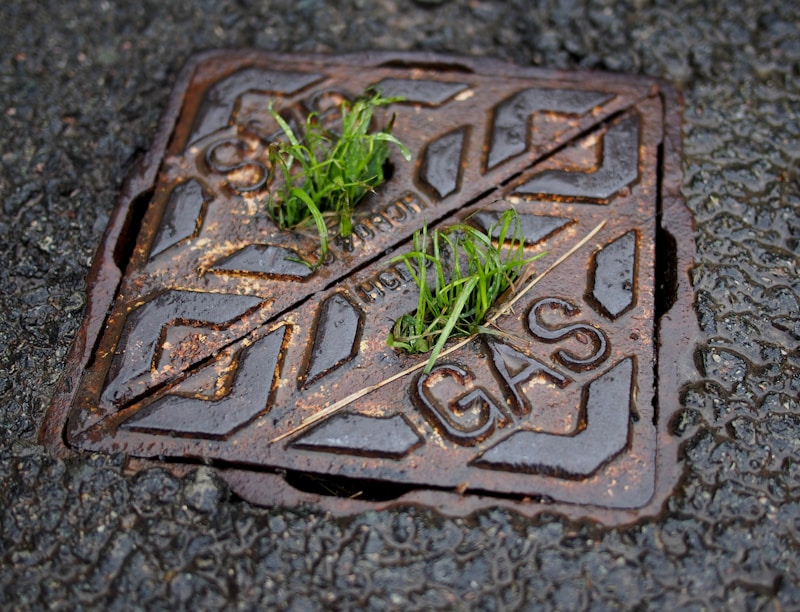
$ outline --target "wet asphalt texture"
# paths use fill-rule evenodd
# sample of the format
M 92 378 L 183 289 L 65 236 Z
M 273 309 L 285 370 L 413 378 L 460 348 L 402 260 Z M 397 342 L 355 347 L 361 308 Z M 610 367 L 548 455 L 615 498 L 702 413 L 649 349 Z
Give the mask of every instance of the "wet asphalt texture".
M 0 402 L 0 606 L 4 609 L 193 609 L 225 607 L 247 609 L 617 609 L 646 608 L 787 610 L 800 608 L 800 283 L 797 272 L 800 237 L 800 6 L 784 0 L 737 2 L 513 2 L 380 0 L 251 2 L 7 2 L 0 3 Z M 282 51 L 425 50 L 494 57 L 530 66 L 595 69 L 660 77 L 676 82 L 685 97 L 683 192 L 696 218 L 697 262 L 693 277 L 700 334 L 692 363 L 687 363 L 683 410 L 673 426 L 682 443 L 683 476 L 659 518 L 615 530 L 546 516 L 530 521 L 508 512 L 489 511 L 458 521 L 416 508 L 334 519 L 304 510 L 256 508 L 238 500 L 205 468 L 180 479 L 158 468 L 130 477 L 122 474 L 120 457 L 78 455 L 64 461 L 51 458 L 35 440 L 83 313 L 86 273 L 125 175 L 149 144 L 178 70 L 194 51 L 224 47 L 256 47 Z

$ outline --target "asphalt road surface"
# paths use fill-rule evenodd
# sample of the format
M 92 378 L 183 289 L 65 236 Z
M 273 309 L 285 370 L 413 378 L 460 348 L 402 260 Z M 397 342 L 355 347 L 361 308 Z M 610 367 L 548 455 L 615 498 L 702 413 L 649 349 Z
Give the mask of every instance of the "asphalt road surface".
M 524 2 L 363 0 L 258 2 L 24 2 L 8 0 L 0 4 L 0 565 L 0 606 L 4 609 L 454 609 L 615 609 L 644 608 L 789 610 L 800 608 L 800 282 L 797 269 L 800 238 L 800 5 L 774 0 L 738 2 Z M 683 474 L 660 517 L 615 530 L 547 515 L 531 520 L 497 509 L 456 521 L 423 509 L 409 508 L 336 519 L 306 510 L 257 508 L 237 499 L 205 468 L 180 478 L 156 468 L 131 477 L 121 473 L 121 457 L 77 455 L 62 461 L 50 458 L 36 437 L 83 314 L 86 274 L 123 180 L 134 160 L 148 148 L 178 70 L 196 50 L 251 47 L 280 51 L 424 50 L 493 57 L 525 65 L 650 75 L 674 81 L 685 97 L 683 193 L 696 219 L 697 260 L 693 278 L 700 334 L 682 391 L 684 408 L 673 427 L 680 439 Z

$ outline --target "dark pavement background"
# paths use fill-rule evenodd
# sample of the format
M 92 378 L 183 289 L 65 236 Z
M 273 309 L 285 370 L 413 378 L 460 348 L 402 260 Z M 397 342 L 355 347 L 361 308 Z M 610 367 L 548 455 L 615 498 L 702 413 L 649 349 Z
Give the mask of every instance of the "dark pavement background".
M 790 610 L 800 608 L 800 333 L 798 263 L 800 235 L 800 6 L 787 0 L 732 2 L 588 2 L 377 1 L 33 2 L 0 2 L 0 273 L 0 606 L 4 609 L 313 608 L 427 609 L 471 607 L 487 610 L 538 607 L 577 609 L 649 608 Z M 256 508 L 235 499 L 203 469 L 180 479 L 158 470 L 123 477 L 119 457 L 77 456 L 65 461 L 50 459 L 35 437 L 83 313 L 85 276 L 126 171 L 149 145 L 175 76 L 192 52 L 209 48 L 251 46 L 283 51 L 427 50 L 488 56 L 547 67 L 599 69 L 662 77 L 677 83 L 685 95 L 684 194 L 697 220 L 696 308 L 701 329 L 693 363 L 686 364 L 685 410 L 675 424 L 686 471 L 659 519 L 610 530 L 547 516 L 530 521 L 508 512 L 488 511 L 466 520 L 450 520 L 420 509 L 366 514 L 342 521 L 302 511 Z

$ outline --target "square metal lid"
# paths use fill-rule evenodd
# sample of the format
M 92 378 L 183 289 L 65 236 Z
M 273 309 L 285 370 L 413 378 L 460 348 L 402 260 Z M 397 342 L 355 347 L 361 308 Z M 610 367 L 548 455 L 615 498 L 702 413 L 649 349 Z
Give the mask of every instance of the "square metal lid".
M 53 448 L 124 453 L 134 459 L 213 464 L 241 496 L 260 504 L 312 502 L 332 511 L 348 512 L 395 503 L 423 503 L 455 514 L 503 504 L 530 515 L 546 510 L 615 523 L 658 512 L 677 475 L 676 440 L 669 434 L 694 324 L 688 275 L 693 252 L 691 219 L 680 197 L 680 107 L 675 92 L 662 82 L 639 77 L 545 71 L 486 60 L 407 54 L 296 56 L 247 51 L 220 51 L 194 57 L 181 76 L 150 153 L 128 179 L 90 275 L 88 312 L 42 434 Z M 379 124 L 395 114 L 393 133 L 413 152 L 411 163 L 392 150 L 390 179 L 357 208 L 352 241 L 334 241 L 325 264 L 314 270 L 296 261 L 318 257 L 316 236 L 277 228 L 264 210 L 270 187 L 265 148 L 281 131 L 268 112 L 270 102 L 289 121 L 301 126 L 309 112 L 324 115 L 371 86 L 405 100 L 380 111 Z M 409 249 L 412 233 L 424 224 L 436 228 L 464 220 L 485 229 L 512 205 L 518 211 L 527 251 L 548 253 L 536 262 L 537 281 L 497 323 L 500 336 L 480 336 L 441 357 L 429 375 L 420 370 L 427 357 L 403 355 L 385 345 L 395 318 L 416 308 L 416 290 L 403 266 L 389 260 Z

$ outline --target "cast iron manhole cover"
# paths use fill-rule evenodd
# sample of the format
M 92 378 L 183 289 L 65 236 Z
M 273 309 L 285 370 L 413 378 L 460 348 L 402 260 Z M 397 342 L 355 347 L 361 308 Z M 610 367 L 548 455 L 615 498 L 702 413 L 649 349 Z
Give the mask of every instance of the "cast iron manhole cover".
M 421 503 L 462 514 L 487 505 L 508 505 L 530 515 L 545 509 L 615 523 L 658 511 L 676 477 L 676 442 L 669 433 L 693 322 L 687 272 L 692 259 L 691 221 L 679 195 L 680 117 L 676 94 L 662 83 L 644 78 L 539 71 L 489 61 L 424 55 L 291 56 L 247 52 L 217 52 L 196 57 L 183 73 L 151 152 L 127 182 L 91 273 L 88 313 L 45 427 L 45 439 L 72 449 L 126 454 L 136 466 L 148 459 L 185 464 L 187 460 L 214 465 L 240 495 L 265 505 L 312 501 L 337 512 L 396 503 Z M 385 345 L 395 318 L 416 308 L 416 289 L 404 267 L 389 260 L 409 249 L 414 230 L 463 220 L 485 229 L 512 205 L 517 211 L 528 252 L 547 251 L 536 265 L 541 278 L 498 323 L 501 336 L 481 336 L 440 358 L 430 374 L 413 368 L 427 357 L 403 355 Z M 269 112 L 270 104 L 289 122 L 300 126 L 311 111 L 325 115 L 370 86 L 406 99 L 380 111 L 379 124 L 396 115 L 393 133 L 413 151 L 411 163 L 392 150 L 389 180 L 359 206 L 351 242 L 335 241 L 324 265 L 314 270 L 296 260 L 314 261 L 317 236 L 277 229 L 264 210 L 270 184 L 265 149 L 282 131 Z

